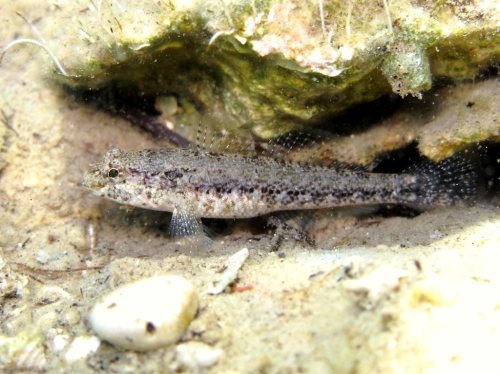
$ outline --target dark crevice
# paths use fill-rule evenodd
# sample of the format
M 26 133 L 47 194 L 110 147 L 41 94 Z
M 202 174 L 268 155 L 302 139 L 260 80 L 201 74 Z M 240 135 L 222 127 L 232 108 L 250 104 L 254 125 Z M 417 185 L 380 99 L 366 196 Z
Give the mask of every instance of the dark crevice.
M 345 113 L 324 122 L 318 129 L 328 131 L 333 131 L 338 135 L 344 136 L 365 131 L 367 129 L 373 124 L 383 119 L 388 117 L 396 111 L 404 101 L 401 97 L 395 94 L 389 94 L 371 102 L 359 104 Z
M 411 142 L 407 147 L 392 151 L 387 153 L 379 158 L 379 162 L 377 166 L 373 169 L 373 172 L 380 173 L 399 173 L 411 166 L 416 164 L 424 160 L 424 158 L 420 153 L 418 149 L 418 144 L 415 142 Z

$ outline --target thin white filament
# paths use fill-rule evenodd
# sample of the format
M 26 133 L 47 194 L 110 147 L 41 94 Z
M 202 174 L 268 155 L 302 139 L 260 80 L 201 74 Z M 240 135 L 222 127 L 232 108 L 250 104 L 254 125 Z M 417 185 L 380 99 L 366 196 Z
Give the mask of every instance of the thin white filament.
M 33 32 L 41 42 L 45 44 L 46 42 L 44 39 L 33 24 L 19 12 L 16 12 L 16 16 L 17 15 L 23 19 L 29 26 Z
M 383 0 L 384 6 L 388 20 L 388 24 L 391 36 L 393 33 L 392 22 L 389 8 L 388 1 L 389 0 Z
M 326 36 L 327 32 L 326 33 L 325 19 L 324 15 L 323 0 L 319 0 L 320 12 L 321 21 L 322 27 L 322 31 L 324 36 Z
M 12 41 L 5 46 L 1 55 L 0 56 L 0 65 L 1 63 L 4 55 L 8 49 L 17 44 L 28 43 L 34 44 L 42 48 L 47 52 L 54 62 L 61 74 L 65 76 L 69 76 L 64 69 L 57 59 L 47 47 L 42 43 L 33 39 L 23 38 L 19 39 L 17 39 Z

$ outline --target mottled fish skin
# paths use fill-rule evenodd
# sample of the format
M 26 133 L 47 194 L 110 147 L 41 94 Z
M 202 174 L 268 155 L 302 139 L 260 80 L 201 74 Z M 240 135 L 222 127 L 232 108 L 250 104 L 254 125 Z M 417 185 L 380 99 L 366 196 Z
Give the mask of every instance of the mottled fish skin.
M 396 203 L 415 205 L 454 205 L 471 202 L 476 193 L 477 175 L 466 161 L 449 159 L 436 164 L 428 163 L 405 174 L 379 174 L 276 160 L 272 158 L 208 152 L 200 149 L 174 149 L 164 148 L 125 152 L 118 149 L 109 150 L 101 161 L 91 166 L 84 176 L 83 185 L 97 195 L 130 206 L 171 212 L 180 207 L 189 206 L 191 213 L 198 217 L 217 218 L 245 218 L 258 216 L 277 211 L 314 209 L 353 205 Z

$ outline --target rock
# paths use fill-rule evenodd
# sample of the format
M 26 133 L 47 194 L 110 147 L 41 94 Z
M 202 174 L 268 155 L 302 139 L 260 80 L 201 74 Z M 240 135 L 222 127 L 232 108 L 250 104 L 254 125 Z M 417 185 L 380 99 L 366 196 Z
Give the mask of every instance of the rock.
M 60 334 L 62 335 L 56 335 L 52 340 L 52 348 L 54 352 L 59 352 L 63 350 L 66 346 L 68 343 L 69 337 L 66 335 Z
M 487 141 L 500 142 L 500 126 L 498 122 L 500 110 L 496 104 L 500 99 L 500 90 L 497 77 L 479 82 L 463 83 L 452 88 L 448 87 L 437 88 L 422 100 L 412 99 L 406 100 L 390 117 L 382 119 L 372 124 L 370 128 L 356 134 L 334 137 L 318 144 L 314 152 L 324 158 L 349 164 L 374 165 L 388 152 L 406 147 L 414 143 L 418 143 L 418 150 L 426 157 L 437 162 L 479 142 Z M 301 152 L 290 152 L 291 159 L 300 161 Z
M 159 276 L 141 280 L 125 285 L 106 295 L 93 308 L 90 315 L 90 320 L 93 328 L 99 337 L 120 348 L 138 351 L 147 351 L 157 349 L 176 342 L 183 334 L 196 313 L 198 308 L 198 296 L 192 284 L 184 278 L 177 276 Z
M 57 5 L 66 12 L 52 12 L 36 22 L 41 35 L 47 38 L 45 45 L 59 59 L 65 70 L 55 69 L 53 62 L 42 49 L 38 55 L 56 78 L 73 87 L 104 87 L 118 81 L 120 96 L 174 94 L 185 109 L 189 105 L 211 111 L 220 110 L 235 120 L 235 125 L 251 124 L 254 133 L 266 139 L 341 113 L 359 103 L 373 100 L 392 91 L 404 96 L 409 94 L 416 96 L 429 89 L 434 78 L 464 79 L 473 77 L 485 68 L 498 63 L 500 11 L 494 2 L 440 2 L 401 0 L 362 3 L 350 2 L 337 3 L 306 0 L 273 0 L 256 2 L 248 0 L 214 1 L 125 2 L 118 7 L 107 6 L 103 1 L 83 13 L 78 3 L 67 0 L 60 0 Z M 196 126 L 197 122 L 188 124 L 188 112 L 178 122 Z M 39 14 L 34 7 L 30 13 Z
M 500 125 L 498 121 L 500 110 L 497 104 L 500 99 L 500 89 L 497 77 L 481 82 L 465 83 L 452 89 L 446 87 L 437 91 L 433 101 L 433 110 L 429 110 L 427 117 L 429 118 L 422 127 L 418 128 L 417 134 L 420 152 L 427 157 L 437 161 L 450 156 L 463 149 L 483 141 L 500 141 Z
M 197 372 L 201 370 L 212 366 L 216 364 L 223 352 L 222 350 L 213 348 L 201 342 L 193 341 L 176 346 L 175 354 L 176 352 L 175 361 L 176 363 L 170 368 L 177 370 L 187 370 Z
M 95 353 L 98 349 L 100 345 L 100 340 L 95 336 L 79 336 L 73 340 L 66 353 L 64 357 L 68 361 L 73 361 L 83 359 L 91 353 Z

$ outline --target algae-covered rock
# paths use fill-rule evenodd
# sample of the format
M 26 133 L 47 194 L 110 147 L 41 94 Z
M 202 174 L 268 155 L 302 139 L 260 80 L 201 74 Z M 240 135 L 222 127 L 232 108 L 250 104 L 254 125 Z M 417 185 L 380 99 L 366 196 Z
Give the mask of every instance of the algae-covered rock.
M 248 125 L 258 137 L 268 138 L 307 125 L 313 125 L 345 111 L 358 103 L 370 101 L 392 90 L 402 96 L 419 96 L 431 87 L 433 77 L 456 79 L 468 78 L 498 61 L 500 11 L 494 2 L 444 2 L 398 0 L 329 2 L 312 0 L 237 0 L 187 1 L 175 0 L 151 2 L 132 0 L 115 2 L 97 1 L 93 2 L 60 0 L 51 17 L 38 20 L 36 26 L 47 39 L 45 44 L 61 62 L 68 76 L 52 67 L 53 74 L 67 85 L 78 87 L 102 87 L 111 85 L 124 95 L 176 95 L 180 103 L 210 112 L 216 110 L 223 112 L 238 126 Z M 20 9 L 28 19 L 35 19 L 36 9 Z M 190 125 L 194 117 L 183 115 L 178 121 Z
M 46 359 L 43 346 L 44 340 L 43 336 L 39 327 L 33 325 L 29 325 L 15 337 L 9 337 L 5 335 L 0 335 L 0 369 L 4 370 L 8 369 L 12 369 L 32 371 L 42 371 L 46 363 Z

